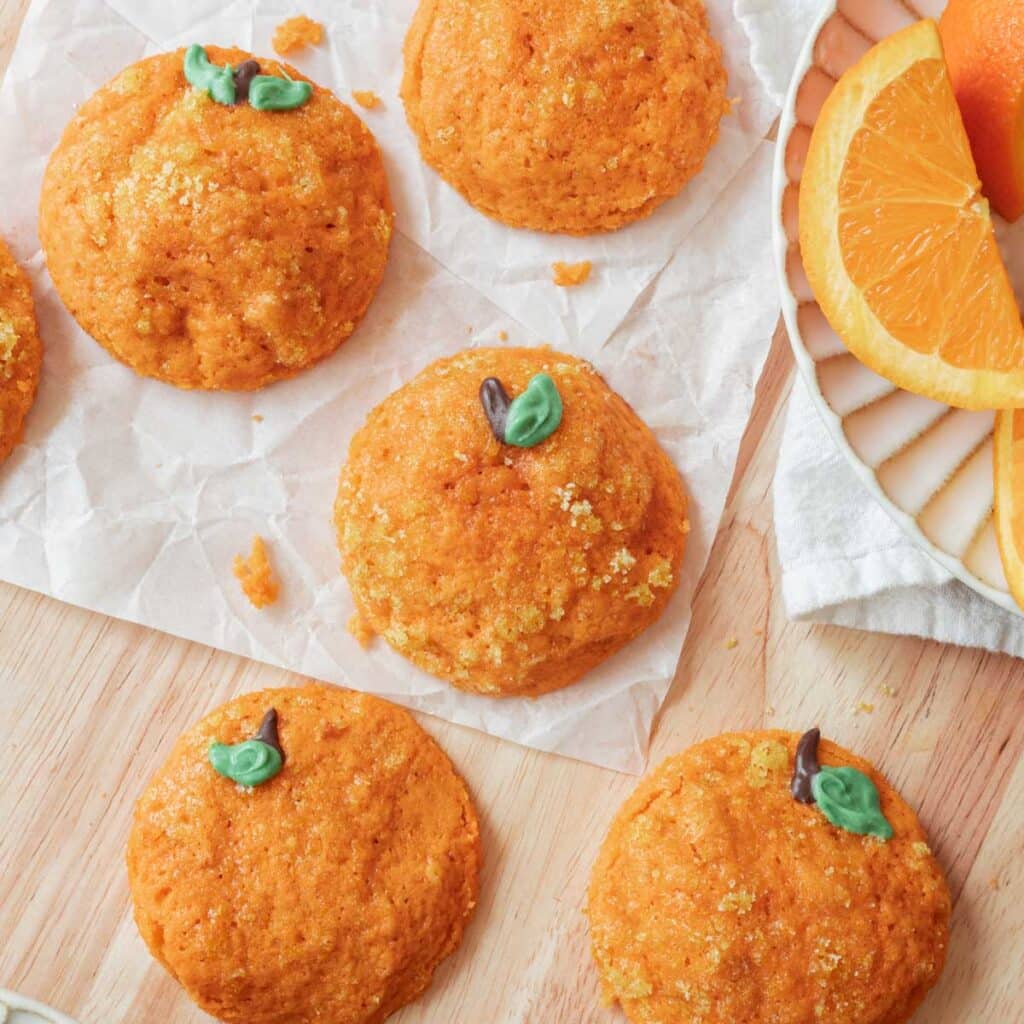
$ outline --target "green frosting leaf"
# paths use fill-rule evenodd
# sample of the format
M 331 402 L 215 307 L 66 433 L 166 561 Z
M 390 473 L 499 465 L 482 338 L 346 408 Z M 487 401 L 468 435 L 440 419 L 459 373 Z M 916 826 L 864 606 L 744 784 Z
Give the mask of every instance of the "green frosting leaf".
M 280 772 L 283 764 L 282 756 L 278 750 L 257 738 L 232 745 L 213 743 L 210 748 L 208 756 L 211 764 L 218 773 L 246 787 L 254 787 L 270 780 Z
M 856 768 L 823 766 L 813 778 L 811 785 L 814 798 L 826 818 L 835 826 L 859 835 L 872 835 L 887 841 L 893 837 L 893 828 L 881 812 L 878 790 L 870 778 Z
M 543 373 L 533 377 L 525 391 L 513 400 L 509 408 L 505 428 L 505 443 L 518 447 L 527 448 L 536 446 L 553 434 L 561 423 L 563 411 L 562 401 L 552 377 Z
M 311 83 L 265 75 L 258 75 L 253 78 L 249 87 L 249 102 L 254 109 L 262 111 L 281 111 L 294 109 L 308 102 L 313 93 Z
M 187 80 L 192 86 L 204 92 L 216 102 L 225 105 L 234 105 L 236 98 L 236 89 L 233 72 L 230 66 L 221 67 L 211 63 L 204 47 L 194 43 L 186 52 L 184 60 L 184 73 Z

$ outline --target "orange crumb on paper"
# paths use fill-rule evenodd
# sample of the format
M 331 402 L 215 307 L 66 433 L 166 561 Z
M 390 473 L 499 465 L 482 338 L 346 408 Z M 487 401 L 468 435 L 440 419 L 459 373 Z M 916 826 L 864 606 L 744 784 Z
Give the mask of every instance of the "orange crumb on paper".
M 356 102 L 362 107 L 368 110 L 373 110 L 381 106 L 382 101 L 378 95 L 371 90 L 354 90 L 352 95 Z
M 552 265 L 554 283 L 561 287 L 572 287 L 581 285 L 589 279 L 592 268 L 592 263 L 588 261 L 572 264 L 561 262 L 557 262 Z
M 286 55 L 310 45 L 317 45 L 322 42 L 324 35 L 324 28 L 322 24 L 304 15 L 300 15 L 289 19 L 281 23 L 275 30 L 272 40 L 273 49 L 280 55 Z
M 252 417 L 253 422 L 259 423 L 263 422 L 264 418 L 261 414 L 254 414 Z
M 499 339 L 504 342 L 508 340 L 509 336 L 508 332 L 505 330 L 501 330 L 498 335 Z
M 279 584 L 268 559 L 265 543 L 260 535 L 253 536 L 251 552 L 247 559 L 240 555 L 235 556 L 233 571 L 240 584 L 245 595 L 255 608 L 260 609 L 275 602 L 279 595 Z
M 374 636 L 374 632 L 358 612 L 355 612 L 349 619 L 347 623 L 347 629 L 356 640 L 362 648 L 366 649 Z

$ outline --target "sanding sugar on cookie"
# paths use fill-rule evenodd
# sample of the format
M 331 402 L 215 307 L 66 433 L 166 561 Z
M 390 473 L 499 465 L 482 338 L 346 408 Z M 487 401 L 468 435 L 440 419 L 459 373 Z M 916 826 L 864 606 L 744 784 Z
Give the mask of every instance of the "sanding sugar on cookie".
M 107 350 L 138 373 L 184 388 L 251 390 L 294 375 L 327 357 L 354 332 L 384 276 L 393 221 L 384 165 L 375 138 L 351 109 L 286 65 L 237 50 L 197 45 L 148 58 L 127 68 L 85 102 L 71 120 L 46 169 L 40 205 L 40 234 L 55 289 L 81 326 Z
M 950 892 L 914 811 L 871 765 L 811 730 L 803 735 L 769 730 L 717 736 L 665 761 L 643 780 L 615 817 L 592 872 L 588 908 L 592 948 L 607 1003 L 618 1003 L 634 1024 L 737 1024 L 904 1024 L 942 973 L 949 939 Z
M 660 618 L 678 585 L 686 538 L 687 497 L 678 471 L 646 425 L 588 362 L 545 348 L 478 348 L 438 361 L 383 401 L 353 438 L 339 484 L 334 514 L 338 543 L 358 614 L 354 633 L 363 641 L 374 632 L 415 664 L 464 690 L 492 696 L 536 696 L 574 683 Z
M 646 216 L 677 193 L 702 169 L 706 156 L 718 139 L 719 123 L 729 108 L 720 46 L 711 35 L 703 0 L 489 0 L 421 0 L 405 41 L 402 99 L 424 161 L 480 211 L 510 226 L 579 235 L 614 230 Z

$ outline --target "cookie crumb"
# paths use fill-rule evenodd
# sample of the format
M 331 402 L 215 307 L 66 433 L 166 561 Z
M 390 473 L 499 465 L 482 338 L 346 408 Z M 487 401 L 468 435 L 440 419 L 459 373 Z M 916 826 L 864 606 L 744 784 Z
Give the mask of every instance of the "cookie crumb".
M 253 422 L 260 423 L 264 421 L 264 417 L 260 414 L 255 414 L 251 417 Z
M 347 623 L 347 629 L 363 649 L 367 649 L 374 635 L 375 635 L 373 630 L 358 612 L 355 612 L 349 619 Z
M 735 649 L 739 644 L 739 639 L 735 637 L 731 637 L 725 641 L 724 645 L 723 645 L 725 649 L 730 650 Z
M 859 702 L 853 709 L 855 714 L 861 714 L 859 713 L 869 714 L 873 713 L 875 709 L 875 705 L 873 703 L 865 702 Z
M 359 105 L 365 109 L 370 110 L 376 109 L 382 105 L 382 101 L 378 95 L 371 90 L 354 90 L 352 96 Z
M 324 36 L 324 28 L 322 24 L 304 15 L 300 15 L 286 20 L 277 26 L 273 35 L 272 42 L 273 49 L 280 55 L 286 55 L 308 46 L 321 44 Z
M 499 339 L 503 342 L 509 340 L 509 333 L 505 330 L 501 330 L 498 335 Z
M 884 696 L 892 698 L 896 696 L 897 691 L 892 687 L 886 684 L 881 684 L 879 690 Z
M 590 277 L 592 266 L 590 260 L 573 264 L 557 262 L 552 265 L 554 283 L 560 287 L 574 287 L 584 284 Z
M 233 571 L 240 584 L 245 595 L 255 608 L 260 609 L 276 602 L 279 595 L 279 583 L 268 560 L 265 542 L 259 534 L 253 536 L 251 552 L 247 559 L 240 555 L 235 556 Z

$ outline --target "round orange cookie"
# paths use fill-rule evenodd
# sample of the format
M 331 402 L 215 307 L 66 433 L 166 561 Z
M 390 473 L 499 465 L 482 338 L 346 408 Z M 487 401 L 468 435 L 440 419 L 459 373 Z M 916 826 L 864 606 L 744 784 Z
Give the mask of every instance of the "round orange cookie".
M 941 972 L 947 948 L 951 896 L 914 812 L 870 765 L 835 745 L 822 741 L 819 752 L 821 766 L 858 768 L 874 785 L 893 835 L 888 841 L 847 831 L 830 823 L 818 805 L 799 803 L 789 791 L 798 736 L 777 730 L 717 736 L 665 761 L 643 781 L 616 816 L 593 871 L 589 899 L 592 946 L 607 1000 L 620 1002 L 629 1020 L 646 1024 L 821 1024 L 900 1024 L 908 1019 Z
M 355 436 L 340 481 L 335 514 L 343 570 L 350 581 L 358 614 L 353 630 L 359 635 L 377 633 L 419 666 L 465 690 L 497 696 L 536 695 L 571 684 L 654 622 L 662 614 L 677 583 L 688 529 L 686 496 L 678 473 L 645 424 L 588 363 L 547 349 L 481 349 L 436 362 L 378 406 Z M 478 396 L 483 380 L 494 377 L 514 400 L 542 373 L 553 379 L 563 406 L 561 425 L 536 447 L 515 447 L 497 440 Z
M 457 947 L 477 898 L 480 856 L 477 818 L 464 785 L 444 753 L 405 711 L 380 699 L 319 685 L 251 693 L 223 705 L 184 734 L 137 803 L 126 860 L 136 921 L 149 949 L 206 1012 L 233 1024 L 377 1024 L 427 989 L 437 964 Z M 211 743 L 235 744 L 254 737 L 267 710 L 275 709 L 284 763 L 279 774 L 249 789 L 217 773 L 211 763 Z
M 57 292 L 83 328 L 134 371 L 186 388 L 251 390 L 292 375 L 330 354 L 350 335 L 367 308 L 384 272 L 393 218 L 378 144 L 363 123 L 328 90 L 316 87 L 307 105 L 291 111 L 258 111 L 247 103 L 224 106 L 189 84 L 183 72 L 183 50 L 133 64 L 88 100 L 69 124 L 47 168 L 41 197 L 40 234 Z M 251 56 L 239 50 L 208 47 L 211 62 L 236 67 Z M 303 77 L 283 63 L 260 57 L 262 73 Z
M 419 139 L 423 159 L 482 212 L 515 227 L 582 235 L 612 230 L 646 216 L 681 189 L 699 171 L 718 136 L 720 118 L 729 110 L 720 46 L 710 36 L 703 0 L 422 0 L 406 39 L 402 94 L 409 123 Z
M 38 333 L 33 299 L 28 278 L 18 266 L 6 245 L 0 240 L 0 462 L 6 458 L 21 439 L 25 420 L 36 394 L 42 359 L 42 345 Z

